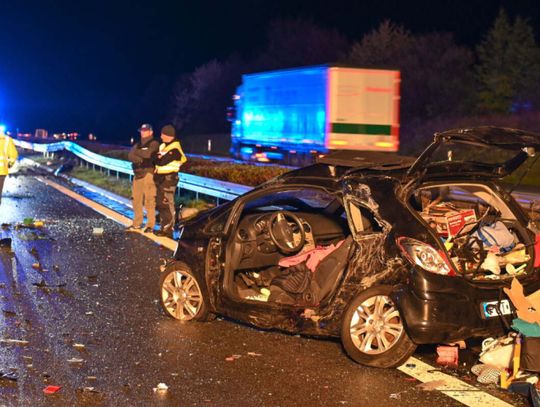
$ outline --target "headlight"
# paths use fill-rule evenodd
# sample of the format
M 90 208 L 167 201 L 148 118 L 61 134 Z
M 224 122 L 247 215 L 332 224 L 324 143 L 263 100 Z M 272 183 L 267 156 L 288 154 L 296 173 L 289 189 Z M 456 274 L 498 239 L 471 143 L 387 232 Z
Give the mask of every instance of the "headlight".
M 427 271 L 438 274 L 451 276 L 455 276 L 456 274 L 450 265 L 445 255 L 442 251 L 438 251 L 428 244 L 422 242 L 408 237 L 398 237 L 397 242 L 398 246 L 409 261 L 414 265 L 416 265 Z

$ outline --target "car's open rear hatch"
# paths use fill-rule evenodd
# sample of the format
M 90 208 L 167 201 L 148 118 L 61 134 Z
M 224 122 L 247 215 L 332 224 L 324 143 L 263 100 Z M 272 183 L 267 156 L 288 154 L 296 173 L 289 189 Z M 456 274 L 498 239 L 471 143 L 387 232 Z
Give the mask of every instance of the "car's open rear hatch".
M 424 179 L 432 179 L 449 176 L 480 176 L 485 178 L 500 179 L 510 174 L 523 164 L 530 157 L 540 150 L 540 135 L 520 130 L 487 126 L 472 128 L 451 130 L 435 134 L 434 142 L 425 150 L 407 172 L 408 177 L 416 177 Z

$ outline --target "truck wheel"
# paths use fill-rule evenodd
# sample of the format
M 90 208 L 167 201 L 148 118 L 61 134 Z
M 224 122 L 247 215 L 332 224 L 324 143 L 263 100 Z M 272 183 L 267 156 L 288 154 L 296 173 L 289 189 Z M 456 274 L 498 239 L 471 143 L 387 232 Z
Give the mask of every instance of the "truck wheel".
M 342 322 L 341 339 L 346 352 L 354 361 L 367 366 L 386 368 L 396 367 L 402 364 L 414 353 L 416 346 L 409 337 L 404 327 L 402 318 L 396 306 L 390 297 L 392 286 L 377 286 L 363 292 L 353 299 L 344 313 Z
M 204 321 L 208 320 L 210 315 L 208 311 L 207 302 L 199 283 L 188 266 L 182 263 L 178 263 L 166 270 L 161 274 L 159 282 L 160 300 L 162 307 L 169 316 L 182 321 Z

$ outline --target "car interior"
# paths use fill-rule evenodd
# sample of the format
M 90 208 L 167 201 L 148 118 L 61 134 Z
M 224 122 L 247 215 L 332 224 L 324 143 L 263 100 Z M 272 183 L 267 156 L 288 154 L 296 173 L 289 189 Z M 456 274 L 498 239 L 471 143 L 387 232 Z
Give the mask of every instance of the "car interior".
M 315 305 L 328 296 L 338 283 L 346 268 L 353 241 L 342 202 L 337 196 L 322 189 L 312 188 L 299 188 L 268 193 L 247 202 L 243 209 L 228 250 L 233 278 L 234 295 L 243 300 L 292 304 Z M 370 222 L 366 213 L 365 225 Z M 366 227 L 366 234 L 373 229 Z
M 522 224 L 501 197 L 487 185 L 470 183 L 453 183 L 417 188 L 410 197 L 409 203 L 444 244 L 448 256 L 458 274 L 476 281 L 498 281 L 529 272 L 532 268 L 531 253 L 533 249 L 526 230 L 526 225 Z

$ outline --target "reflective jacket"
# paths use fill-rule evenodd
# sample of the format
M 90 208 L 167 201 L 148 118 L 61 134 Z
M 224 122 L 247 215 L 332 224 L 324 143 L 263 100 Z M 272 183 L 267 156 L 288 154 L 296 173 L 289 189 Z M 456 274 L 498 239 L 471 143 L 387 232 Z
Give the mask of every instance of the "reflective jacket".
M 156 167 L 155 172 L 158 174 L 167 174 L 178 173 L 182 164 L 187 161 L 187 160 L 183 152 L 179 141 L 175 140 L 169 144 L 163 143 L 160 145 L 159 152 L 161 158 L 156 159 Z M 178 150 L 180 157 L 179 159 L 175 159 L 171 161 L 167 160 L 166 154 L 174 150 Z M 160 161 L 164 161 L 167 163 L 160 163 Z
M 11 166 L 13 166 L 18 157 L 18 153 L 15 146 L 13 140 L 9 136 L 0 134 L 0 176 L 4 176 L 8 175 L 8 171 Z

